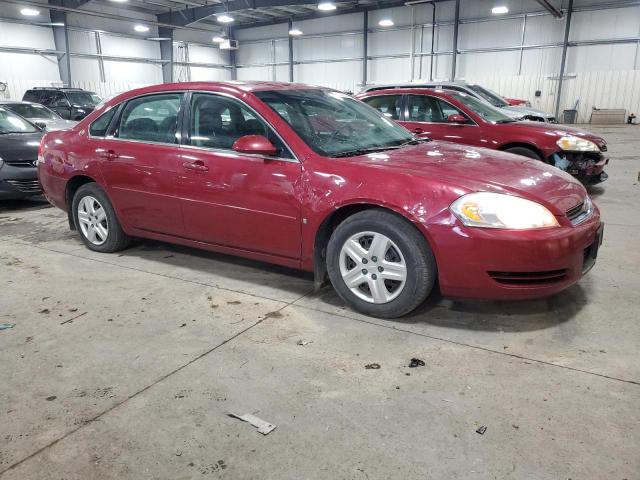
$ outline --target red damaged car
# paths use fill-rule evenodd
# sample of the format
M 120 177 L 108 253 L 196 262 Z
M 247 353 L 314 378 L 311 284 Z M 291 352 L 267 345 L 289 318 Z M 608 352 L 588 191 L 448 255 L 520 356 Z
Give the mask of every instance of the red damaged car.
M 372 90 L 357 97 L 418 135 L 436 139 L 506 151 L 545 162 L 573 175 L 585 184 L 601 183 L 609 177 L 603 170 L 609 160 L 604 154 L 607 150 L 607 144 L 603 138 L 579 129 L 541 122 L 517 121 L 485 102 L 461 92 L 412 88 Z
M 599 213 L 581 184 L 569 175 L 544 163 L 502 152 L 418 138 L 367 105 L 337 91 L 303 85 L 260 82 L 208 83 L 159 84 L 121 94 L 106 102 L 70 130 L 46 133 L 39 151 L 39 177 L 48 200 L 68 213 L 71 228 L 77 230 L 88 249 L 108 253 L 126 248 L 131 237 L 143 237 L 222 252 L 315 272 L 317 286 L 328 277 L 339 295 L 356 310 L 379 317 L 398 317 L 411 311 L 423 302 L 438 280 L 441 292 L 446 296 L 521 300 L 553 294 L 577 282 L 594 264 L 603 231 Z

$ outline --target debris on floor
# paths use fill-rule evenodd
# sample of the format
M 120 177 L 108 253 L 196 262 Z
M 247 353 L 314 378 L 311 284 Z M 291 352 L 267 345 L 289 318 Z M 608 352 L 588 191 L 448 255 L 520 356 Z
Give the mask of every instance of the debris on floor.
M 415 368 L 419 366 L 425 366 L 425 362 L 423 360 L 416 358 L 412 358 L 409 365 L 409 368 Z
M 304 346 L 305 346 L 309 344 L 313 343 L 313 341 L 306 341 L 301 339 L 297 341 L 297 345 Z
M 480 426 L 475 432 L 479 434 L 483 436 L 487 429 L 487 427 L 483 425 L 484 426 Z
M 63 324 L 71 323 L 75 320 L 87 314 L 89 312 L 84 312 L 71 318 L 60 323 L 60 325 L 65 325 Z
M 381 368 L 380 364 L 376 363 L 373 363 L 365 365 L 365 369 L 379 369 Z
M 52 401 L 56 399 L 58 397 L 54 396 L 48 396 L 50 397 L 46 397 L 46 401 Z
M 233 413 L 229 413 L 228 416 L 241 420 L 248 423 L 257 428 L 259 433 L 266 435 L 268 434 L 276 428 L 276 425 L 274 425 L 253 415 L 249 414 L 240 415 Z
M 13 328 L 15 325 L 16 324 L 8 323 L 0 323 L 0 330 L 4 330 Z

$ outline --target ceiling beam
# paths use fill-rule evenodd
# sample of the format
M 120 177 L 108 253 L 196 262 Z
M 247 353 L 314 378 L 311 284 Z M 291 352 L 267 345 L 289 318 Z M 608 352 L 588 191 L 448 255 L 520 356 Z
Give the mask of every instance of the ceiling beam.
M 297 21 L 308 20 L 331 17 L 332 16 L 363 12 L 405 6 L 406 0 L 401 1 L 379 2 L 375 4 L 364 5 L 343 9 L 338 8 L 337 10 L 329 12 L 315 12 L 307 14 L 295 15 L 287 17 L 282 17 L 266 21 L 242 24 L 237 26 L 235 30 L 285 23 L 290 19 Z M 446 1 L 444 0 L 434 0 L 437 1 Z
M 562 18 L 563 15 L 561 11 L 559 10 L 547 0 L 535 0 L 555 17 L 558 18 Z
M 172 11 L 158 15 L 158 21 L 165 23 L 169 23 L 175 25 L 188 26 L 210 16 L 222 13 L 254 9 L 264 7 L 273 7 L 297 5 L 289 0 L 230 0 L 224 4 L 220 3 L 199 7 L 188 8 L 176 11 Z

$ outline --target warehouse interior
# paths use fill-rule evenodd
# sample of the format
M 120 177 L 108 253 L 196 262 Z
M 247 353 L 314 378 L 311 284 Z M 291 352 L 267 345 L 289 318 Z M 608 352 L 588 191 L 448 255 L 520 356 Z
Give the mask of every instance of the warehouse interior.
M 517 119 L 547 131 L 574 127 L 604 141 L 605 175 L 583 188 L 602 218 L 595 261 L 578 281 L 551 295 L 521 300 L 449 298 L 436 278 L 433 294 L 408 314 L 390 319 L 357 311 L 329 281 L 319 282 L 317 268 L 291 268 L 286 264 L 149 236 L 116 253 L 91 251 L 71 216 L 60 208 L 42 178 L 47 137 L 62 145 L 69 139 L 34 121 L 43 139 L 32 144 L 44 194 L 0 200 L 0 480 L 53 479 L 529 479 L 640 479 L 640 328 L 637 311 L 640 288 L 640 217 L 632 212 L 639 197 L 640 0 L 357 0 L 330 2 L 262 0 L 0 0 L 0 113 L 38 89 L 82 89 L 100 98 L 95 108 L 101 115 L 131 92 L 158 93 L 162 84 L 187 84 L 197 92 L 222 81 L 227 92 L 250 92 L 254 85 L 306 84 L 365 101 L 379 85 L 407 95 L 419 85 L 451 83 L 478 85 L 550 116 L 551 123 Z M 0 119 L 0 188 L 9 161 Z M 72 144 L 59 172 L 68 171 L 83 152 Z M 235 177 L 223 184 L 203 183 L 210 190 L 233 190 Z M 67 117 L 71 128 L 90 128 L 83 119 Z M 382 184 L 364 168 L 360 183 Z M 311 205 L 333 192 L 310 191 Z M 571 190 L 573 170 L 561 167 Z M 443 139 L 458 144 L 459 130 Z M 271 234 L 256 229 L 252 239 Z

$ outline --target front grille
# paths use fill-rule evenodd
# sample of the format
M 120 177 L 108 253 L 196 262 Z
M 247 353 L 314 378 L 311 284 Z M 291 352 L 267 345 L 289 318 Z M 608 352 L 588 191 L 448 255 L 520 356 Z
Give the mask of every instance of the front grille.
M 6 182 L 20 191 L 24 193 L 40 193 L 42 190 L 40 184 L 38 180 L 6 180 Z
M 523 286 L 547 284 L 559 282 L 566 278 L 567 271 L 566 269 L 557 270 L 536 272 L 507 272 L 491 271 L 487 272 L 492 279 L 499 283 L 504 285 Z
M 21 159 L 19 160 L 4 160 L 4 163 L 16 167 L 31 167 L 31 168 L 35 167 L 34 162 L 36 162 L 36 160 L 29 160 Z
M 574 221 L 584 213 L 585 203 L 584 201 L 579 204 L 566 211 L 566 215 L 570 221 Z

